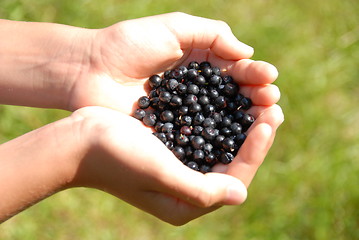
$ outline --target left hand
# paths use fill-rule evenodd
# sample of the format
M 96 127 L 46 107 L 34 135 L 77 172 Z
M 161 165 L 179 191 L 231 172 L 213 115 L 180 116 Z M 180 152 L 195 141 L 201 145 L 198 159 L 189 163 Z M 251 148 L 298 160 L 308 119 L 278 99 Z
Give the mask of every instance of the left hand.
M 166 70 L 181 65 L 186 65 L 191 61 L 209 61 L 214 65 L 226 70 L 227 74 L 231 75 L 242 85 L 247 85 L 242 88 L 243 93 L 252 98 L 255 105 L 272 105 L 279 100 L 279 92 L 276 86 L 270 84 L 277 78 L 277 69 L 270 64 L 260 61 L 249 60 L 253 53 L 253 49 L 237 40 L 226 23 L 219 21 L 197 17 L 181 13 L 165 14 L 120 22 L 110 27 L 98 30 L 92 30 L 91 46 L 91 50 L 84 57 L 89 65 L 80 69 L 79 77 L 75 79 L 70 97 L 69 110 L 75 110 L 82 107 L 92 105 L 103 106 L 118 110 L 126 114 L 131 114 L 137 100 L 141 96 L 146 95 L 146 81 L 152 74 L 161 74 Z

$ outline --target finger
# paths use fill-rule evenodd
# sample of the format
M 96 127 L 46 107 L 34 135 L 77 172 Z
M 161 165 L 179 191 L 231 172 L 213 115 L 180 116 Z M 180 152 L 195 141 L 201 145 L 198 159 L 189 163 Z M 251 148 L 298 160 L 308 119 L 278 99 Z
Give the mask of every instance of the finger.
M 168 155 L 166 161 L 162 159 L 161 164 L 162 170 L 156 174 L 161 184 L 156 184 L 158 192 L 162 192 L 175 197 L 198 207 L 205 208 L 211 207 L 217 205 L 235 205 L 243 203 L 245 201 L 247 194 L 244 184 L 236 178 L 225 174 L 215 173 L 211 173 L 203 174 L 193 170 L 184 165 L 177 159 L 173 161 L 168 161 Z
M 143 194 L 140 201 L 137 207 L 155 216 L 163 221 L 167 222 L 173 225 L 179 226 L 189 222 L 190 221 L 220 208 L 220 206 L 214 206 L 206 208 L 201 208 L 181 200 L 181 199 L 165 194 L 158 192 L 148 191 Z
M 278 78 L 278 73 L 277 69 L 273 65 L 263 61 L 256 61 L 247 59 L 243 59 L 234 63 L 234 64 L 227 67 L 227 74 L 231 75 L 240 85 L 254 85 L 269 84 L 274 82 Z
M 213 170 L 217 171 L 224 172 L 239 179 L 248 187 L 260 166 L 264 160 L 269 150 L 273 143 L 277 129 L 283 121 L 283 114 L 279 106 L 274 105 L 270 107 L 253 107 L 250 112 L 257 117 L 257 119 L 248 131 L 248 135 L 246 140 L 240 149 L 237 155 L 231 164 L 219 166 Z
M 242 86 L 240 89 L 240 93 L 244 95 L 245 97 L 249 97 L 252 101 L 253 105 L 262 106 L 270 106 L 277 103 L 280 99 L 280 93 L 279 89 L 276 85 L 268 84 L 269 85 L 248 86 Z
M 262 61 L 257 61 L 249 59 L 244 59 L 236 61 L 230 60 L 226 60 L 212 53 L 205 50 L 195 50 L 191 52 L 184 64 L 187 64 L 191 61 L 209 61 L 214 66 L 219 67 L 222 71 L 223 75 L 231 75 L 234 79 L 237 82 L 241 85 L 260 85 L 273 83 L 277 79 L 278 75 L 278 71 L 275 66 L 269 63 Z
M 208 19 L 189 15 L 182 13 L 171 13 L 160 16 L 165 18 L 165 22 L 170 30 L 174 33 L 180 43 L 181 49 L 185 50 L 191 48 L 210 49 L 217 55 L 224 59 L 237 60 L 245 58 L 250 58 L 254 52 L 253 48 L 239 41 L 233 34 L 229 26 L 225 23 L 221 21 Z

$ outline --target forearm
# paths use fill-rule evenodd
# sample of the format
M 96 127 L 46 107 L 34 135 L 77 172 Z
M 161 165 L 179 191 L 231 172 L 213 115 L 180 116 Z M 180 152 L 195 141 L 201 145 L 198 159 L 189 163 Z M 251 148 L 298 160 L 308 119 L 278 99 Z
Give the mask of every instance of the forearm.
M 0 20 L 0 104 L 21 105 L 40 107 L 67 109 L 69 96 L 74 82 L 81 75 L 82 71 L 88 66 L 90 61 L 87 54 L 91 51 L 91 46 L 85 45 L 90 41 L 83 41 L 90 36 L 91 31 L 89 30 L 51 23 L 37 23 Z
M 78 124 L 70 117 L 43 127 L 6 143 L 0 145 L 0 222 L 4 221 L 22 210 L 47 197 L 67 187 L 69 183 L 73 180 L 77 169 L 78 160 L 82 157 L 85 142 L 75 136 L 79 129 Z

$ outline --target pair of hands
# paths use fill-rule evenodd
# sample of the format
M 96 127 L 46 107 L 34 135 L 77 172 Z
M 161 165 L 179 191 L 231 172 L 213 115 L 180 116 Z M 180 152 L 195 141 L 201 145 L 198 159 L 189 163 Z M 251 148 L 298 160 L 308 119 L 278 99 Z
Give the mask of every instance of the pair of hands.
M 107 28 L 97 30 L 79 29 L 73 40 L 73 49 L 84 49 L 81 53 L 71 57 L 81 64 L 70 64 L 63 72 L 62 80 L 67 87 L 66 97 L 61 107 L 74 112 L 71 116 L 45 127 L 45 132 L 53 138 L 59 134 L 49 134 L 53 131 L 58 132 L 59 126 L 69 123 L 65 130 L 71 132 L 71 147 L 76 149 L 70 157 L 64 161 L 64 170 L 61 176 L 65 179 L 60 186 L 55 186 L 53 191 L 79 186 L 93 187 L 108 192 L 149 213 L 171 224 L 180 225 L 214 210 L 223 205 L 241 204 L 246 198 L 247 194 L 246 190 L 264 159 L 273 142 L 276 130 L 283 121 L 282 111 L 276 103 L 280 97 L 279 89 L 272 84 L 278 76 L 276 68 L 266 62 L 249 60 L 253 53 L 253 49 L 238 41 L 224 22 L 196 17 L 180 13 L 173 13 L 120 22 Z M 150 129 L 130 116 L 140 96 L 146 95 L 146 80 L 151 75 L 161 73 L 170 68 L 181 65 L 187 65 L 191 60 L 208 61 L 226 71 L 241 85 L 241 93 L 251 98 L 254 104 L 250 111 L 256 118 L 254 125 L 250 128 L 247 140 L 230 165 L 218 165 L 213 173 L 202 174 L 194 171 L 185 166 L 152 134 Z M 54 65 L 50 60 L 49 65 Z

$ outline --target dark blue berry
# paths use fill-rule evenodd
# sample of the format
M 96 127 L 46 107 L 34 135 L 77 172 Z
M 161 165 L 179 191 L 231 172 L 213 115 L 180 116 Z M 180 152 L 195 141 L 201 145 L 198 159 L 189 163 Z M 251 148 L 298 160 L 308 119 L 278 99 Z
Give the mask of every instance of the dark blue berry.
M 244 115 L 240 123 L 241 123 L 243 130 L 243 131 L 247 131 L 250 126 L 254 123 L 255 119 L 251 114 L 246 113 L 245 115 L 244 113 Z
M 179 83 L 176 79 L 171 79 L 167 81 L 166 86 L 168 90 L 172 90 L 172 91 L 176 89 L 178 87 Z
M 224 152 L 220 155 L 219 160 L 219 161 L 223 163 L 224 164 L 228 164 L 232 162 L 234 158 L 233 154 L 226 152 Z
M 205 76 L 201 75 L 199 75 L 194 79 L 194 83 L 198 85 L 205 85 L 206 83 L 206 81 Z
M 188 69 L 194 69 L 198 70 L 199 68 L 199 63 L 195 61 L 193 61 L 188 64 Z
M 191 161 L 186 164 L 189 168 L 190 168 L 196 171 L 199 171 L 199 167 L 197 163 L 193 161 Z
M 183 148 L 184 147 L 177 146 L 173 148 L 172 152 L 178 159 L 182 161 L 183 160 L 185 159 L 185 152 Z
M 160 117 L 161 121 L 166 122 L 172 122 L 174 120 L 174 116 L 173 112 L 169 110 L 167 110 L 163 111 L 160 115 Z
M 193 160 L 198 161 L 196 162 L 203 160 L 205 158 L 205 154 L 204 151 L 200 150 L 199 151 L 198 149 L 194 151 L 193 154 Z
M 189 69 L 187 73 L 187 76 L 188 80 L 192 80 L 199 76 L 198 71 L 195 69 Z
M 245 97 L 241 99 L 239 103 L 239 107 L 242 109 L 247 110 L 252 106 L 252 102 L 251 99 Z
M 156 115 L 152 113 L 148 113 L 147 115 L 147 112 L 143 119 L 143 123 L 147 126 L 150 126 L 151 127 L 155 125 L 157 120 L 157 119 Z
M 214 106 L 219 109 L 225 108 L 227 104 L 226 98 L 224 96 L 221 96 L 217 97 L 214 101 Z
M 161 132 L 162 131 L 164 133 L 170 133 L 172 132 L 174 127 L 173 123 L 167 122 L 162 126 Z
M 194 149 L 202 149 L 205 143 L 205 139 L 203 137 L 199 136 L 195 136 L 191 141 L 191 144 Z
M 172 97 L 171 93 L 166 91 L 162 91 L 161 93 L 160 91 L 159 97 L 160 101 L 165 102 L 163 103 L 168 103 L 170 102 Z
M 192 131 L 190 127 L 188 126 L 183 126 L 182 128 L 181 126 L 180 133 L 187 136 L 188 136 L 192 134 Z
M 138 101 L 138 105 L 141 109 L 145 109 L 149 107 L 151 102 L 149 97 L 145 96 L 143 96 L 139 98 Z
M 136 109 L 134 113 L 133 112 L 133 117 L 134 117 L 139 120 L 142 120 L 146 114 L 145 110 L 141 109 Z
M 201 105 L 198 103 L 194 103 L 190 105 L 189 108 L 189 113 L 194 114 L 200 112 L 202 109 Z
M 195 114 L 195 115 L 193 119 L 193 124 L 196 125 L 201 125 L 203 122 L 205 118 L 203 114 L 202 113 L 199 113 Z
M 197 125 L 193 127 L 192 133 L 195 135 L 201 135 L 203 130 L 205 129 L 201 126 L 199 125 Z
M 151 88 L 156 88 L 160 86 L 162 82 L 162 78 L 161 77 L 157 75 L 154 75 L 150 77 L 149 80 L 149 84 Z
M 193 84 L 189 84 L 187 88 L 187 93 L 190 94 L 196 95 L 198 94 L 200 90 L 198 86 L 199 85 Z
M 174 107 L 178 107 L 182 105 L 183 104 L 182 99 L 180 96 L 176 95 L 174 95 L 171 99 L 169 105 L 170 103 L 170 106 Z
M 191 125 L 193 120 L 191 116 L 185 115 L 186 116 L 181 116 L 180 119 L 180 125 L 183 126 L 189 126 Z

